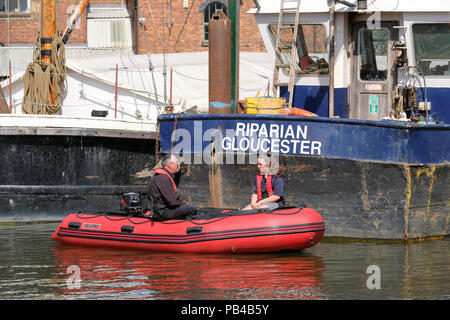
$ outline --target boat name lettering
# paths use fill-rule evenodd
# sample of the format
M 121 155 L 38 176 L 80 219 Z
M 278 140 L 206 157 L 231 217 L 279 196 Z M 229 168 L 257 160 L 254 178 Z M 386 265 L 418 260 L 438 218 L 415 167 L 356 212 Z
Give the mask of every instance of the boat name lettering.
M 237 136 L 249 136 L 254 137 L 255 135 L 259 137 L 265 137 L 285 139 L 307 139 L 308 126 L 297 125 L 295 129 L 293 125 L 275 124 L 269 124 L 261 123 L 263 124 L 248 122 L 250 123 L 245 123 L 237 122 L 235 132 Z
M 321 156 L 322 142 L 314 140 L 308 140 L 308 126 L 304 125 L 276 124 L 270 124 L 250 122 L 249 123 L 237 122 L 235 129 L 230 132 L 227 129 L 225 135 L 222 139 L 222 149 L 226 151 L 255 152 L 265 152 L 289 154 L 314 155 Z
M 84 229 L 99 230 L 101 228 L 101 224 L 89 223 L 83 223 L 82 229 Z

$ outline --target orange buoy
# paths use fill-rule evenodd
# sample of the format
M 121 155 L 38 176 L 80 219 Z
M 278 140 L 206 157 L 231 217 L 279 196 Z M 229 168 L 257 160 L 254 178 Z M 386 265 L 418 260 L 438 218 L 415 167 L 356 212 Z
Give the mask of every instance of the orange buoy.
M 286 108 L 280 109 L 279 114 L 282 115 L 288 115 L 307 116 L 311 116 L 318 117 L 318 115 L 314 113 L 303 109 L 293 107 L 290 107 Z

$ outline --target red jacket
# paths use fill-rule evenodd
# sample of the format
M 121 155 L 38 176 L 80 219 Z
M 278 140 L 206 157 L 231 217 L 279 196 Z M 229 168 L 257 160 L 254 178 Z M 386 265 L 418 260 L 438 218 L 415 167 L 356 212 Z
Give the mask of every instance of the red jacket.
M 262 199 L 262 181 L 264 176 L 260 174 L 258 174 L 256 178 L 257 195 L 257 199 L 258 201 Z M 272 175 L 268 175 L 266 179 L 266 185 L 268 196 L 274 195 L 273 194 L 272 179 Z
M 164 169 L 160 168 L 154 169 L 155 175 L 150 179 L 149 193 L 149 199 L 152 199 L 152 208 L 156 211 L 161 210 L 167 208 L 171 209 L 176 208 L 182 205 L 180 197 L 172 175 Z
M 167 176 L 168 176 L 172 183 L 173 187 L 176 192 L 178 191 L 175 183 L 171 175 L 165 170 L 161 168 L 157 168 L 152 170 L 157 174 L 163 174 Z

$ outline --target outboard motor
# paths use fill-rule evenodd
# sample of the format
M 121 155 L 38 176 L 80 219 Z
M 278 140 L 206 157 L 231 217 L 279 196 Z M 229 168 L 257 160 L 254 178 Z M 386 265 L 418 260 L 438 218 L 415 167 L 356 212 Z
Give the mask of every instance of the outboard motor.
M 122 200 L 122 209 L 125 214 L 133 216 L 139 216 L 143 215 L 143 210 L 142 205 L 141 198 L 140 194 L 131 192 L 123 195 Z

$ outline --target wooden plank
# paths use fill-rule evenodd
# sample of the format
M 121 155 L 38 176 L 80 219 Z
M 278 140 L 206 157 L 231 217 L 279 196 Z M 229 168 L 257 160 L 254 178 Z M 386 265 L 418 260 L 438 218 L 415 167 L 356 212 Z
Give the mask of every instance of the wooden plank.
M 156 139 L 156 132 L 146 132 L 144 131 L 128 132 L 122 130 L 104 129 L 96 129 L 74 128 L 56 128 L 34 127 L 8 127 L 2 126 L 0 129 L 0 135 L 24 135 L 47 136 L 91 136 L 102 137 L 119 138 L 142 139 Z

